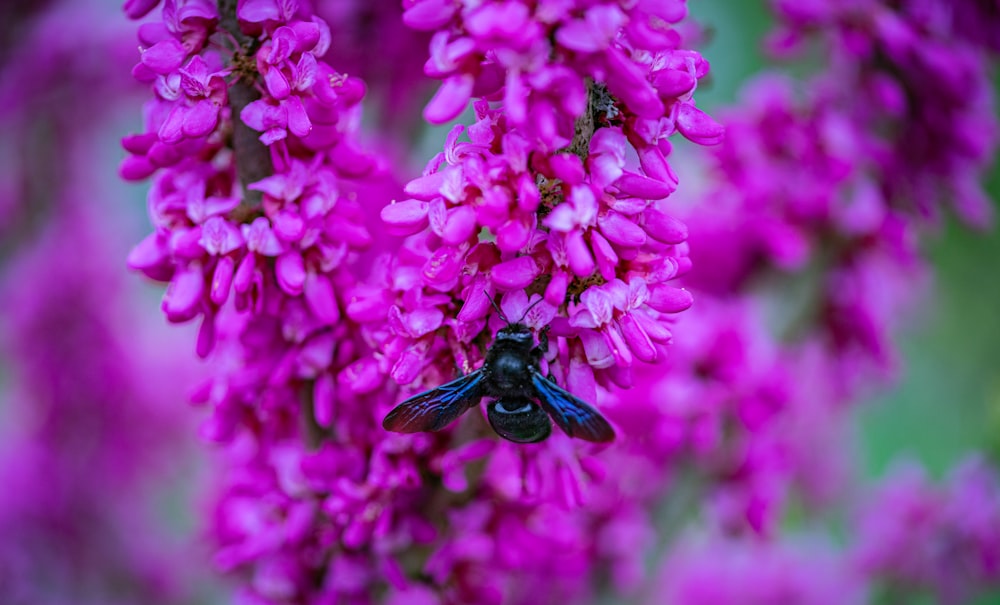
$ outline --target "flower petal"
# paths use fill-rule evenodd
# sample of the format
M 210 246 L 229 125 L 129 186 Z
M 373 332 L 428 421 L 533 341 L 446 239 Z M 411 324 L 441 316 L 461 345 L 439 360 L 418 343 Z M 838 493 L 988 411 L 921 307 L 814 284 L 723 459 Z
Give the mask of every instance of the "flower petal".
M 141 63 L 157 74 L 166 75 L 180 68 L 187 54 L 180 42 L 173 38 L 167 38 L 142 51 L 140 59 Z
M 574 274 L 580 277 L 588 277 L 594 272 L 595 266 L 594 259 L 591 252 L 584 239 L 582 233 L 578 230 L 574 230 L 566 235 L 566 245 L 567 259 L 570 267 Z
M 411 235 L 420 231 L 428 226 L 428 203 L 414 199 L 397 202 L 393 202 L 383 208 L 380 213 L 382 221 L 386 224 L 389 234 L 399 236 Z
M 685 241 L 688 236 L 688 231 L 687 227 L 683 222 L 652 207 L 649 207 L 643 213 L 641 223 L 647 234 L 652 238 L 663 243 L 670 244 L 678 244 Z
M 661 284 L 650 287 L 650 296 L 647 302 L 649 306 L 658 311 L 666 313 L 675 313 L 683 311 L 690 307 L 693 303 L 693 298 L 690 292 L 680 288 L 676 288 Z
M 525 288 L 533 282 L 536 277 L 540 274 L 541 270 L 534 258 L 527 256 L 522 256 L 496 265 L 491 270 L 491 277 L 494 284 L 502 290 L 512 290 Z
M 198 315 L 199 305 L 204 289 L 204 277 L 201 265 L 196 262 L 178 269 L 167 288 L 162 301 L 162 309 L 170 322 L 177 323 L 188 321 Z
M 618 319 L 618 323 L 620 327 L 625 341 L 632 352 L 639 359 L 647 363 L 652 363 L 656 361 L 657 357 L 657 351 L 651 340 L 639 323 L 635 321 L 631 314 L 627 313 Z
M 450 21 L 457 8 L 456 3 L 451 0 L 425 0 L 412 5 L 405 10 L 402 17 L 403 21 L 408 27 L 420 31 L 433 31 L 439 29 Z
M 218 261 L 213 276 L 210 291 L 210 296 L 213 303 L 220 306 L 224 304 L 228 298 L 233 278 L 235 262 L 231 256 L 223 256 Z
M 633 248 L 638 247 L 645 243 L 647 238 L 646 233 L 635 222 L 621 214 L 613 211 L 609 211 L 598 217 L 598 224 L 602 233 L 612 242 L 619 245 Z
M 302 294 L 306 276 L 304 261 L 300 253 L 295 250 L 290 250 L 283 253 L 277 257 L 275 265 L 275 272 L 278 284 L 284 292 L 291 296 L 297 296 Z
M 313 315 L 323 323 L 331 325 L 336 324 L 340 318 L 340 313 L 333 287 L 329 279 L 324 275 L 309 271 L 306 275 L 304 285 L 304 293 L 306 302 Z
M 721 142 L 726 129 L 712 118 L 689 103 L 684 103 L 679 106 L 676 121 L 678 129 L 685 138 L 702 145 L 714 145 Z
M 474 83 L 474 77 L 465 73 L 447 78 L 425 108 L 423 114 L 425 119 L 432 124 L 443 124 L 457 117 L 465 108 L 468 104 Z

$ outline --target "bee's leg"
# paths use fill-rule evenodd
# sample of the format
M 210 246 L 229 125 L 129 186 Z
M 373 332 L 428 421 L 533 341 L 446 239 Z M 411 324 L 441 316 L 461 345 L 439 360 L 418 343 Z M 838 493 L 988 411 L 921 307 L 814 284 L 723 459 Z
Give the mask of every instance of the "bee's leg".
M 452 345 L 452 350 L 457 352 L 453 356 L 454 365 L 456 372 L 456 377 L 463 377 L 472 371 L 470 365 L 468 353 L 467 349 L 460 344 L 449 339 L 449 344 Z
M 533 353 L 540 359 L 548 353 L 549 343 L 548 333 L 550 329 L 550 325 L 546 325 L 540 332 L 539 337 L 539 345 L 534 349 Z
M 463 377 L 473 372 L 473 370 L 469 362 L 468 357 L 463 357 L 460 365 L 457 359 L 455 364 L 456 372 L 456 377 Z

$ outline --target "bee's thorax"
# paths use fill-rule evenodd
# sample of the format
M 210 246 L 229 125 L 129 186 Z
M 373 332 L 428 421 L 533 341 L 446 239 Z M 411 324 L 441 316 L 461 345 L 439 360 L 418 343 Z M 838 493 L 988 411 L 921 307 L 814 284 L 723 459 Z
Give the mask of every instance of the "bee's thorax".
M 537 368 L 538 361 L 532 333 L 527 327 L 516 324 L 499 331 L 495 341 L 488 351 L 483 369 L 487 373 L 484 385 L 489 395 L 497 397 L 507 395 L 532 397 L 534 393 L 531 383 L 531 375 Z

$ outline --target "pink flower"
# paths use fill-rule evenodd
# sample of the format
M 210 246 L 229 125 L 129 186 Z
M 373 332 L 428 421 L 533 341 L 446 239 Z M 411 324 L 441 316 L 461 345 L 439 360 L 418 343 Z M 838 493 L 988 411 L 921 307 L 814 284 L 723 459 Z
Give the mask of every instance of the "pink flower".
M 303 138 L 311 131 L 312 125 L 299 97 L 289 97 L 276 103 L 260 100 L 248 104 L 241 113 L 240 117 L 248 126 L 263 133 L 259 139 L 266 145 L 271 145 L 286 138 L 289 132 Z
M 185 105 L 176 105 L 161 126 L 158 132 L 161 141 L 171 144 L 179 142 L 183 137 L 196 138 L 206 136 L 215 129 L 218 123 L 220 110 L 226 105 L 226 92 L 224 80 L 220 72 L 210 73 L 207 63 L 199 56 L 195 56 L 188 62 L 187 66 L 179 70 L 181 88 L 185 101 Z

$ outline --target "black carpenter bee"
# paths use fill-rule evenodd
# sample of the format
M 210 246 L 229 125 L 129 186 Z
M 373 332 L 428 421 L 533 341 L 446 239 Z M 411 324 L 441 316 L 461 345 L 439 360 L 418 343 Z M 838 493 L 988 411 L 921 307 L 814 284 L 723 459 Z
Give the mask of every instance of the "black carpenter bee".
M 406 433 L 441 430 L 478 403 L 485 396 L 493 399 L 487 404 L 487 417 L 494 431 L 503 438 L 519 443 L 533 443 L 546 439 L 551 433 L 550 416 L 567 435 L 593 442 L 611 442 L 615 436 L 613 428 L 594 408 L 557 385 L 551 377 L 542 376 L 539 363 L 547 347 L 547 329 L 541 332 L 539 347 L 534 346 L 532 330 L 521 322 L 510 323 L 501 312 L 500 316 L 509 325 L 499 330 L 481 368 L 434 389 L 416 395 L 399 404 L 382 420 L 385 430 Z

